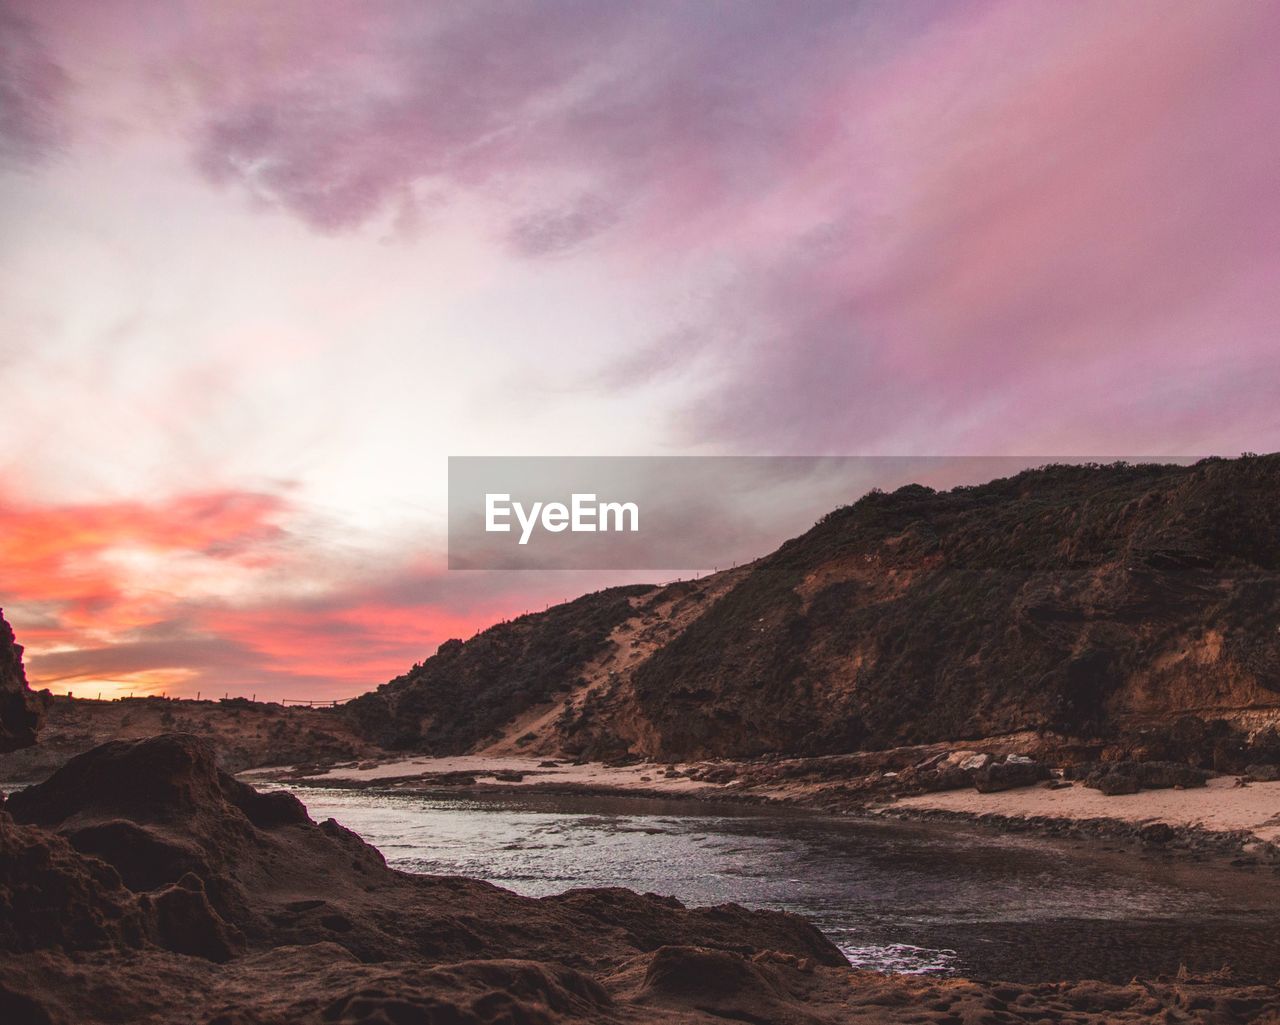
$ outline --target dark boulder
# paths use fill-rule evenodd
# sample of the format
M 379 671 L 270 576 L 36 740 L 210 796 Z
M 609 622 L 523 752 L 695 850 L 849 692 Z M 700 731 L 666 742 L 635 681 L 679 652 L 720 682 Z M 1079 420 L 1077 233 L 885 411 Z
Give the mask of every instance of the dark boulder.
M 1085 786 L 1096 789 L 1109 796 L 1136 793 L 1143 789 L 1190 788 L 1204 787 L 1212 774 L 1208 771 L 1181 763 L 1120 761 L 1108 763 L 1094 763 L 1074 767 L 1072 774 L 1077 778 L 1083 778 Z
M 1032 761 L 1007 761 L 988 765 L 973 772 L 972 781 L 975 788 L 982 793 L 990 793 L 1031 786 L 1050 778 L 1051 772 L 1047 765 Z
M 1107 796 L 1114 796 L 1138 793 L 1142 789 L 1141 784 L 1136 775 L 1123 773 L 1106 772 L 1104 771 L 1090 776 L 1084 781 L 1084 785 L 1090 788 L 1098 790 Z
M 1139 831 L 1139 836 L 1142 841 L 1153 844 L 1162 845 L 1167 844 L 1175 838 L 1176 832 L 1169 824 L 1161 822 L 1155 822 L 1142 827 Z

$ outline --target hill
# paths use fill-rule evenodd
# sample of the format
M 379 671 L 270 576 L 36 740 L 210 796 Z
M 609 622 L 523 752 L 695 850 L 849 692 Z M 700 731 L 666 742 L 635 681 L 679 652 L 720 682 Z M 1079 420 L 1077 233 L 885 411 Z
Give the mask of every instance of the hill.
M 1141 738 L 1155 757 L 1178 745 L 1208 750 L 1242 743 L 1249 732 L 1280 719 L 1280 454 L 1177 465 L 1055 465 L 944 493 L 918 485 L 865 495 L 752 565 L 671 586 L 614 588 L 491 628 L 469 641 L 450 641 L 428 661 L 346 707 L 366 737 L 382 745 L 444 754 L 517 750 L 598 757 L 694 758 L 829 754 L 1031 730 L 1104 738 Z

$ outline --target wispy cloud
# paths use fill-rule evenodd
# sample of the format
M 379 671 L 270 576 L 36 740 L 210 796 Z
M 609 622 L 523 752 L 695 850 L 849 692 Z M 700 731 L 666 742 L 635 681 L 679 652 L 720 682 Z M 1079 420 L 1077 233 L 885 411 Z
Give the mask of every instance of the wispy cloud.
M 24 168 L 36 166 L 56 154 L 66 142 L 69 130 L 65 101 L 71 88 L 71 78 L 51 55 L 36 25 L 13 10 L 0 7 L 0 162 Z
M 667 263 L 706 285 L 695 373 L 714 357 L 709 389 L 675 421 L 686 440 L 750 450 L 1101 448 L 1110 433 L 1143 450 L 1233 441 L 1276 426 L 1251 382 L 1274 371 L 1280 308 L 1267 284 L 1280 253 L 1280 207 L 1274 199 L 1280 88 L 1274 59 L 1280 19 L 1268 5 L 1134 3 L 1053 5 L 995 2 L 978 5 L 725 5 L 477 4 L 445 12 L 413 6 L 377 17 L 350 8 L 287 44 L 281 31 L 251 32 L 243 20 L 198 70 L 205 89 L 196 138 L 201 168 L 327 231 L 348 230 L 426 196 L 483 195 L 497 235 L 534 260 L 572 251 L 604 233 L 620 274 Z M 613 378 L 627 377 L 639 357 L 625 352 Z M 662 342 L 639 365 L 671 362 Z M 1126 383 L 1145 376 L 1141 397 Z

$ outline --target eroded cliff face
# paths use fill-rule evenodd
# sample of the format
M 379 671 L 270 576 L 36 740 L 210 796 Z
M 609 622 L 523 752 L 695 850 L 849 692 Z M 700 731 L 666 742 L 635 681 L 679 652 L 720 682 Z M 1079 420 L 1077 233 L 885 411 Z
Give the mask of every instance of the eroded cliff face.
M 748 567 L 663 589 L 629 588 L 603 592 L 458 642 L 356 707 L 384 736 L 433 753 L 515 749 L 608 757 L 628 752 L 670 758 L 834 753 L 993 735 L 1024 729 L 1103 737 L 1164 727 L 1180 717 L 1223 718 L 1248 731 L 1276 723 L 1280 712 L 1280 455 L 1172 466 L 1056 466 L 942 494 L 918 485 L 868 496 L 823 518 L 813 529 Z
M 22 659 L 23 647 L 16 643 L 13 631 L 0 610 L 0 754 L 33 745 L 43 720 L 48 694 L 32 692 L 28 685 Z
M 1185 714 L 1214 715 L 1280 707 L 1280 457 L 1205 462 L 1193 467 L 1056 467 L 943 494 L 919 487 L 866 496 L 760 562 L 736 589 L 635 673 L 636 702 L 649 716 L 663 754 L 824 753 L 990 735 L 1029 728 L 1092 736 Z

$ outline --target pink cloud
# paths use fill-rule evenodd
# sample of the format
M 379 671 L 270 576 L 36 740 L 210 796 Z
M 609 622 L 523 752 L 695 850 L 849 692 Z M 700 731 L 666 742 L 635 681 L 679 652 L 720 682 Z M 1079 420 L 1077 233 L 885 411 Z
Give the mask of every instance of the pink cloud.
M 1183 451 L 1217 446 L 1272 447 L 1280 438 L 1253 381 L 1275 373 L 1280 306 L 1267 285 L 1280 253 L 1280 206 L 1274 199 L 1280 17 L 1268 4 L 1036 4 L 995 0 L 977 5 L 902 4 L 870 10 L 841 4 L 733 6 L 556 4 L 539 7 L 338 7 L 319 20 L 290 5 L 238 8 L 217 22 L 194 14 L 167 74 L 197 96 L 196 159 L 210 180 L 240 188 L 326 232 L 349 230 L 432 197 L 477 193 L 492 199 L 497 230 L 518 254 L 539 259 L 600 243 L 621 273 L 640 278 L 674 268 L 732 267 L 699 320 L 656 342 L 655 356 L 626 352 L 611 380 L 686 373 L 681 351 L 720 370 L 711 389 L 675 423 L 686 440 L 756 451 L 979 450 Z M 1185 388 L 1187 374 L 1200 375 L 1206 388 Z
M 49 52 L 42 34 L 32 21 L 7 7 L 0 10 L 0 162 L 26 168 L 50 158 L 60 151 L 68 136 L 66 101 L 70 86 L 69 76 Z

